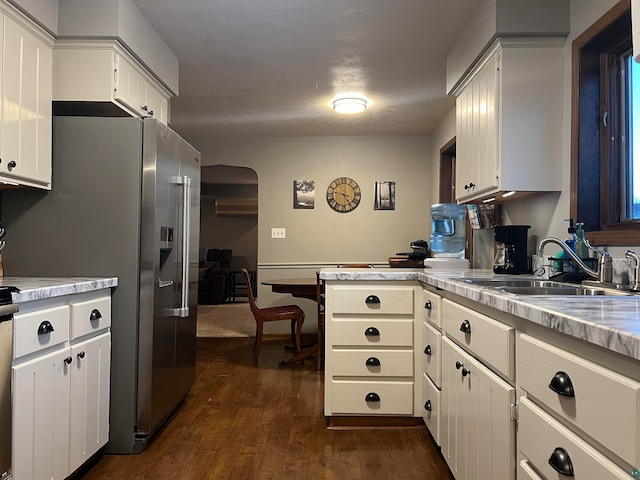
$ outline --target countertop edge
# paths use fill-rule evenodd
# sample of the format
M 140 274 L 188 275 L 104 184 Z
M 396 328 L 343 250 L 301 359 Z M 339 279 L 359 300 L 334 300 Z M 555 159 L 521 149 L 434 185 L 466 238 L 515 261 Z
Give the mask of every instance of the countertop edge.
M 0 286 L 10 286 L 18 288 L 20 291 L 12 293 L 12 301 L 15 303 L 22 303 L 73 294 L 77 294 L 114 287 L 118 286 L 118 279 L 115 277 L 104 278 L 96 277 L 0 277 Z

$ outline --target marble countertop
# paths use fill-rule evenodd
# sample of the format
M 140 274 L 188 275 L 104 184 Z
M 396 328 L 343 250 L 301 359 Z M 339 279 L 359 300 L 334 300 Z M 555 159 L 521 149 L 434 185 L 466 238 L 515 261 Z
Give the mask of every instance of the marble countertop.
M 445 290 L 499 310 L 619 353 L 640 360 L 640 295 L 618 296 L 560 296 L 556 295 L 518 296 L 466 283 L 464 279 L 481 278 L 514 278 L 514 276 L 496 275 L 490 270 L 448 270 L 385 268 L 353 269 L 341 268 L 321 269 L 320 278 L 327 280 L 401 280 L 418 281 Z M 517 278 L 532 278 L 523 276 Z
M 14 303 L 21 303 L 72 294 L 82 293 L 117 286 L 118 282 L 117 278 L 73 277 L 0 277 L 0 286 L 9 286 L 16 287 L 21 291 L 12 293 L 12 299 Z

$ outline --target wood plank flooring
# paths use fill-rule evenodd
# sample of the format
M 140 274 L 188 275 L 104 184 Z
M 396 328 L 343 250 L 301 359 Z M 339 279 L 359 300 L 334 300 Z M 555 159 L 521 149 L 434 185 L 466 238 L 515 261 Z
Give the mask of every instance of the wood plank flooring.
M 286 357 L 281 343 L 264 342 L 258 367 L 252 362 L 250 352 L 253 338 L 198 338 L 197 369 L 196 383 L 179 411 L 155 437 L 141 455 L 104 455 L 82 478 L 86 480 L 123 478 L 132 479 L 279 479 L 411 479 L 448 480 L 452 478 L 445 463 L 426 429 L 382 430 L 327 430 L 323 411 L 323 375 L 315 370 L 314 360 L 301 365 L 278 368 L 277 361 Z

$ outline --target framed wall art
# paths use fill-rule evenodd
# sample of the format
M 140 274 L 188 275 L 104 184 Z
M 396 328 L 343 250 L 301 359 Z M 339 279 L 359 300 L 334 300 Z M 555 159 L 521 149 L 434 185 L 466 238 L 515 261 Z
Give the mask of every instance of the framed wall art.
M 395 210 L 395 199 L 396 183 L 393 181 L 376 181 L 374 187 L 374 210 Z
M 294 180 L 293 185 L 293 193 L 294 199 L 293 203 L 294 209 L 314 209 L 315 201 L 315 181 L 311 180 Z

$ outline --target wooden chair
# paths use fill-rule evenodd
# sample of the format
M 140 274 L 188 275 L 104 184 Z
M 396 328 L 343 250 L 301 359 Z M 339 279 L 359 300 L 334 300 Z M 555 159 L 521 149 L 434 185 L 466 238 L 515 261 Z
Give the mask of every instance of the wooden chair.
M 258 308 L 255 302 L 250 276 L 247 270 L 243 267 L 242 272 L 245 279 L 250 308 L 256 322 L 256 333 L 252 355 L 255 363 L 257 361 L 261 346 L 263 334 L 263 324 L 267 322 L 283 320 L 290 320 L 291 324 L 291 338 L 296 348 L 297 354 L 301 354 L 301 331 L 305 316 L 304 311 L 296 305 L 292 305 L 262 308 Z

